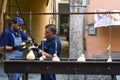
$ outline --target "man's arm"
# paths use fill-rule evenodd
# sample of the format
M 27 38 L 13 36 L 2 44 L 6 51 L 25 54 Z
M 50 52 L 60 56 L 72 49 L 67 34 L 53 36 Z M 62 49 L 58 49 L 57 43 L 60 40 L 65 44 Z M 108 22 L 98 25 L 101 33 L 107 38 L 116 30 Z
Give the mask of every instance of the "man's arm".
M 13 47 L 11 46 L 5 46 L 5 48 L 8 52 L 9 51 L 13 50 Z M 3 51 L 4 51 L 4 47 L 2 46 L 0 46 L 0 50 Z
M 44 51 L 40 50 L 39 49 L 39 53 L 49 58 L 52 58 L 54 56 Z
M 6 50 L 7 51 L 17 50 L 21 51 L 25 50 L 24 46 L 20 45 L 18 46 L 5 46 L 5 48 L 2 46 L 0 46 L 0 50 L 2 51 Z

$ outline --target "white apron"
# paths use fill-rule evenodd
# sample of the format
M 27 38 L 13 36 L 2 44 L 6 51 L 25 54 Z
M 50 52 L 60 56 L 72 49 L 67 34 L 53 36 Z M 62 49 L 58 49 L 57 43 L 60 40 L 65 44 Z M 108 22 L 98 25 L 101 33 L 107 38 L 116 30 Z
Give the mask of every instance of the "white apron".
M 18 50 L 14 50 L 12 51 L 8 51 L 10 52 L 6 51 L 6 55 L 5 53 L 6 56 L 7 61 L 8 60 L 12 58 L 13 59 L 22 59 L 23 57 L 23 52 Z M 8 73 L 8 79 L 11 80 L 19 80 L 19 79 L 21 75 L 20 73 Z M 12 35 L 14 39 L 14 46 L 17 46 L 22 44 L 22 42 L 21 35 L 19 33 L 19 37 L 15 37 L 15 36 L 12 32 Z M 13 66 L 13 68 L 14 68 L 14 67 Z

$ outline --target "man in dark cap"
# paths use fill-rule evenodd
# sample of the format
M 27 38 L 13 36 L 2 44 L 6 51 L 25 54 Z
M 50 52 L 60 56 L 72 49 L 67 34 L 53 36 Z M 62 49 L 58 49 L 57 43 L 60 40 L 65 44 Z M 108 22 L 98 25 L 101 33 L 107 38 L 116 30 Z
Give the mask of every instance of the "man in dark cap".
M 0 39 L 0 44 L 1 50 L 4 50 L 4 45 L 6 50 L 5 57 L 5 59 L 8 60 L 12 58 L 13 59 L 22 59 L 23 57 L 23 51 L 24 49 L 22 45 L 21 45 L 23 40 L 30 40 L 32 39 L 25 34 L 25 33 L 20 30 L 20 26 L 24 24 L 23 18 L 22 20 L 21 18 L 17 16 L 18 17 L 14 17 L 11 24 L 8 28 L 9 29 L 7 29 L 1 34 Z M 21 75 L 22 74 L 16 73 L 8 73 L 8 79 L 11 80 L 19 80 L 19 79 Z

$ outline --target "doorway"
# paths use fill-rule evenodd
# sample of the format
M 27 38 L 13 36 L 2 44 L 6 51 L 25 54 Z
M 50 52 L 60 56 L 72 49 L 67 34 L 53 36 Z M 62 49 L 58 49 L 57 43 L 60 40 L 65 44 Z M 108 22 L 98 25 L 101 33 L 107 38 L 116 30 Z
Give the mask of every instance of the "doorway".
M 60 38 L 62 43 L 62 48 L 61 57 L 68 58 L 69 56 L 69 41 L 68 40 L 69 36 L 68 32 L 69 34 L 69 15 L 68 14 L 64 15 L 66 14 L 63 15 L 59 15 L 58 19 L 59 33 Z M 64 13 L 69 12 L 69 4 L 65 3 L 59 3 L 58 6 L 59 11 L 58 9 L 59 13 Z

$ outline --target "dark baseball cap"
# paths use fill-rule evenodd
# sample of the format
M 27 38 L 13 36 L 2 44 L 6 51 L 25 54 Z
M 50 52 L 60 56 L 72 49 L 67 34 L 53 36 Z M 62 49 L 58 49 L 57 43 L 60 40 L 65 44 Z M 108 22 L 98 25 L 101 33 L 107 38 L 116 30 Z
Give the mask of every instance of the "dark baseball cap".
M 14 17 L 12 21 L 15 23 L 20 24 L 18 25 L 23 25 L 24 23 L 23 19 L 17 16 L 18 17 Z

